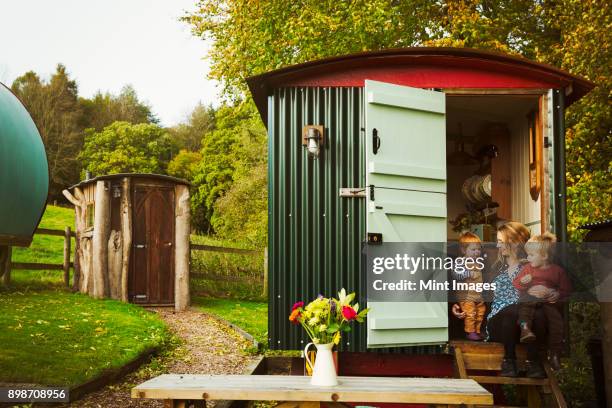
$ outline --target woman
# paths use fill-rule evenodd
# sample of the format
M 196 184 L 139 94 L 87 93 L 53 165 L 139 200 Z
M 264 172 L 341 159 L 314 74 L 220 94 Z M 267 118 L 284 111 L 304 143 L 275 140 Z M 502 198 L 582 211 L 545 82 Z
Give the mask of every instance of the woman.
M 487 319 L 487 326 L 488 340 L 500 342 L 504 344 L 504 358 L 502 363 L 501 376 L 517 377 L 516 358 L 516 345 L 519 341 L 520 331 L 517 323 L 518 317 L 518 305 L 519 295 L 516 289 L 512 284 L 513 279 L 517 276 L 523 266 L 525 257 L 524 246 L 530 236 L 529 229 L 519 222 L 509 222 L 498 227 L 497 238 L 497 246 L 499 250 L 499 256 L 494 268 L 500 273 L 494 278 L 495 290 Z M 539 361 L 538 350 L 542 340 L 546 337 L 545 332 L 546 324 L 544 314 L 537 312 L 534 320 L 537 342 L 528 344 L 528 367 L 527 376 L 531 378 L 542 378 L 546 376 L 544 369 Z M 463 318 L 463 314 L 455 304 L 452 310 L 456 317 Z

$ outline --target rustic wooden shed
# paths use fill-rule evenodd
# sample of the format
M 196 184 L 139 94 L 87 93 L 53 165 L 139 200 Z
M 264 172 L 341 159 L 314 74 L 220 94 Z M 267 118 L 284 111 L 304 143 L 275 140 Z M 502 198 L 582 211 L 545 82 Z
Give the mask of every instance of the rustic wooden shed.
M 116 174 L 95 177 L 84 181 L 62 192 L 75 207 L 77 244 L 75 252 L 75 289 L 98 298 L 107 297 L 137 304 L 174 306 L 177 311 L 186 309 L 190 302 L 189 294 L 190 206 L 189 183 L 184 180 L 158 174 Z

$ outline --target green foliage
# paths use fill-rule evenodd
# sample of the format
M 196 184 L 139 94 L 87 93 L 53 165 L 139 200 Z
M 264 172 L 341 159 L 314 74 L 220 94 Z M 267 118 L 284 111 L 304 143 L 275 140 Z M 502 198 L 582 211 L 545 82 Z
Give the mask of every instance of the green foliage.
M 78 91 L 76 82 L 70 78 L 65 67 L 59 63 L 49 81 L 41 81 L 37 74 L 31 71 L 15 79 L 11 88 L 24 104 L 39 129 L 46 151 L 48 159 L 50 176 L 50 197 L 60 197 L 62 189 L 78 180 L 79 170 L 79 164 L 76 158 L 82 145 L 82 128 L 79 124 L 81 113 L 77 95 Z
M 85 295 L 50 291 L 25 293 L 21 292 L 3 293 L 0 299 L 0 341 L 3 351 L 0 355 L 0 382 L 32 383 L 44 385 L 73 386 L 83 383 L 96 377 L 106 370 L 116 370 L 147 350 L 164 345 L 169 334 L 164 324 L 158 316 L 134 305 L 111 300 L 96 300 Z
M 188 180 L 192 179 L 202 158 L 200 153 L 183 149 L 169 162 L 167 171 L 169 175 Z
M 576 228 L 586 222 L 600 221 L 610 217 L 612 213 L 612 184 L 610 175 L 612 171 L 612 106 L 609 99 L 612 93 L 612 14 L 607 3 L 599 0 L 565 0 L 545 10 L 546 22 L 560 34 L 549 46 L 538 49 L 538 58 L 589 79 L 597 85 L 595 89 L 570 107 L 566 112 L 566 148 L 568 195 L 568 229 L 573 240 L 577 240 L 582 236 L 582 232 Z
M 192 221 L 195 228 L 200 231 L 212 233 L 212 222 L 215 202 L 230 189 L 235 179 L 242 177 L 247 177 L 248 169 L 254 165 L 265 161 L 265 145 L 266 135 L 265 130 L 257 117 L 255 108 L 252 102 L 238 104 L 234 107 L 230 106 L 224 106 L 217 111 L 215 117 L 216 126 L 214 130 L 205 134 L 202 140 L 202 148 L 200 152 L 202 159 L 196 169 L 192 181 Z M 248 202 L 241 203 L 248 212 Z M 230 228 L 224 230 L 229 233 Z M 224 223 L 219 221 L 220 226 Z
M 230 1 L 200 0 L 195 11 L 182 18 L 191 25 L 194 35 L 211 40 L 213 44 L 208 56 L 211 62 L 210 76 L 223 82 L 227 97 L 234 98 L 245 90 L 244 79 L 248 76 L 284 66 L 323 57 L 381 48 L 408 46 L 427 38 L 426 26 L 431 9 L 431 2 L 423 0 L 400 2 L 390 2 L 386 0 L 375 0 L 364 2 L 324 2 L 313 0 L 283 2 L 268 0 L 253 3 L 246 0 Z
M 131 124 L 127 122 L 115 122 L 98 132 L 93 129 L 86 130 L 84 147 L 79 156 L 84 168 L 90 171 L 95 175 L 99 175 L 119 173 L 152 173 L 165 174 L 169 162 L 176 148 L 169 134 L 162 128 L 154 124 Z
M 108 92 L 104 94 L 98 92 L 92 99 L 80 98 L 80 104 L 83 110 L 82 121 L 83 128 L 93 128 L 99 131 L 116 121 L 125 121 L 133 124 L 142 123 L 157 123 L 158 121 L 148 105 L 138 99 L 135 89 L 131 85 L 126 85 L 121 91 L 119 95 L 113 95 Z
M 212 224 L 216 233 L 220 236 L 228 239 L 232 238 L 249 244 L 251 248 L 264 248 L 267 244 L 267 201 L 268 197 L 267 182 L 267 167 L 266 163 L 261 163 L 244 174 L 239 174 L 226 194 L 218 199 L 215 203 Z
M 215 127 L 215 109 L 211 106 L 205 106 L 201 104 L 198 104 L 191 113 L 186 123 L 182 123 L 174 127 L 169 129 L 169 131 L 180 147 L 189 151 L 198 151 L 201 147 L 201 140 L 205 133 L 212 131 Z
M 565 396 L 566 400 L 573 402 L 595 400 L 595 393 L 591 363 L 587 348 L 589 341 L 592 337 L 601 336 L 600 329 L 601 324 L 599 303 L 587 303 L 577 302 L 569 304 L 569 326 L 570 352 L 567 360 L 563 361 L 562 368 L 558 375 L 559 380 Z
M 258 254 L 237 254 L 208 251 L 192 251 L 191 260 L 191 273 L 190 286 L 192 295 L 207 295 L 217 297 L 230 297 L 238 299 L 255 300 L 262 300 L 266 297 L 262 295 L 263 287 L 263 269 L 264 261 L 263 250 Z M 199 244 L 247 249 L 252 249 L 251 245 L 232 239 L 223 239 L 207 236 L 191 235 L 191 242 Z M 207 279 L 197 276 L 199 274 L 221 276 L 225 276 L 229 279 L 223 281 Z
M 92 99 L 78 97 L 78 87 L 76 81 L 70 78 L 65 66 L 58 64 L 56 71 L 48 81 L 42 81 L 36 73 L 31 71 L 15 79 L 12 85 L 12 89 L 25 105 L 41 134 L 48 158 L 50 174 L 50 199 L 63 199 L 61 192 L 64 188 L 79 182 L 82 165 L 78 158 L 83 146 L 85 129 L 92 128 L 98 131 L 116 121 L 126 121 L 132 123 L 156 123 L 157 121 L 149 106 L 139 100 L 134 89 L 130 86 L 124 87 L 119 95 L 97 93 Z
M 612 90 L 611 68 L 612 54 L 612 16 L 604 0 L 565 0 L 554 2 L 527 0 L 476 1 L 452 0 L 429 2 L 417 0 L 401 2 L 376 1 L 364 2 L 324 2 L 301 0 L 288 3 L 268 0 L 254 4 L 246 0 L 225 1 L 199 0 L 196 9 L 182 19 L 190 24 L 195 35 L 212 40 L 212 46 L 208 55 L 212 63 L 210 77 L 223 82 L 226 98 L 239 99 L 246 91 L 245 77 L 301 62 L 358 51 L 421 45 L 483 48 L 518 54 L 557 66 L 594 81 L 598 87 L 566 111 L 566 123 L 569 229 L 573 239 L 579 239 L 578 225 L 607 218 L 612 211 L 610 176 L 612 151 L 612 110 L 609 101 Z

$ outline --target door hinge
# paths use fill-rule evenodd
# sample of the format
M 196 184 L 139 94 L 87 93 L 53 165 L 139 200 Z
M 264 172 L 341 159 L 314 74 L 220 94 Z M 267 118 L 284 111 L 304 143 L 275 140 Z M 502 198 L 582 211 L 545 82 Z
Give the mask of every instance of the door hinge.
M 134 244 L 134 247 L 138 249 L 142 249 L 147 247 L 147 245 L 145 244 Z
M 374 185 L 370 185 L 369 187 L 370 195 L 370 201 L 375 201 L 375 195 L 374 191 L 375 187 Z

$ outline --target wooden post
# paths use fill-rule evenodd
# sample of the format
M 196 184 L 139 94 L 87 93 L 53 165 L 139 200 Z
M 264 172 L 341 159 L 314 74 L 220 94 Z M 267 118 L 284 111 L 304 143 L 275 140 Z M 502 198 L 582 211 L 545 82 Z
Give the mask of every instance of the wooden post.
M 267 246 L 264 250 L 264 270 L 262 297 L 267 297 L 268 295 L 268 248 Z
M 7 287 L 10 283 L 11 267 L 11 262 L 12 248 L 9 246 L 0 246 L 0 276 L 2 279 L 2 284 Z
M 79 234 L 78 229 L 75 233 L 75 243 L 73 263 L 73 276 L 72 291 L 76 293 L 79 289 L 81 271 L 80 270 L 80 258 L 79 253 L 80 247 L 79 238 Z
M 94 225 L 92 243 L 92 267 L 93 289 L 93 297 L 98 298 L 103 298 L 107 296 L 108 292 L 107 284 L 108 264 L 108 241 L 110 230 L 110 187 L 107 181 L 100 180 L 96 182 Z
M 190 198 L 188 186 L 182 185 L 176 185 L 175 190 L 175 311 L 181 311 L 187 309 L 190 303 L 189 282 L 190 267 L 189 263 L 190 259 Z
M 83 254 L 83 246 L 81 243 L 82 236 L 81 235 L 84 229 L 86 221 L 86 208 L 87 206 L 85 197 L 82 191 L 77 187 L 74 188 L 74 196 L 67 190 L 62 191 L 63 195 L 75 206 L 75 248 L 74 257 L 73 280 L 73 290 L 78 292 L 81 288 L 82 281 L 87 280 L 87 276 L 83 277 L 83 272 L 81 262 Z M 84 265 L 86 274 L 90 273 L 90 268 L 88 264 Z
M 63 264 L 64 282 L 67 288 L 70 286 L 70 264 L 71 242 L 71 229 L 69 226 L 65 228 L 64 242 L 63 255 Z
M 128 279 L 132 241 L 132 213 L 131 190 L 131 185 L 130 178 L 126 177 L 122 181 L 122 192 L 120 208 L 121 218 L 121 230 L 123 241 L 122 268 L 121 269 L 121 300 L 124 302 L 128 302 Z

